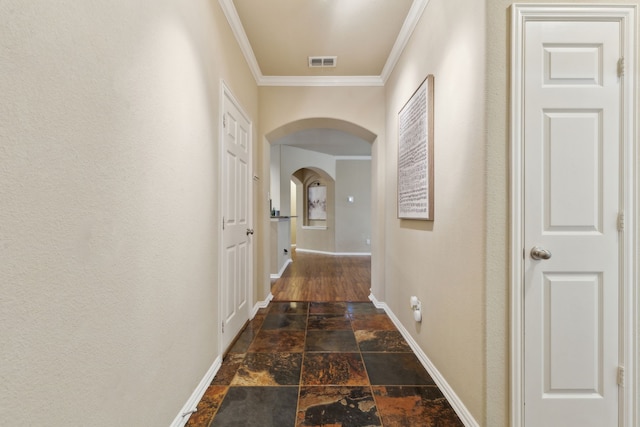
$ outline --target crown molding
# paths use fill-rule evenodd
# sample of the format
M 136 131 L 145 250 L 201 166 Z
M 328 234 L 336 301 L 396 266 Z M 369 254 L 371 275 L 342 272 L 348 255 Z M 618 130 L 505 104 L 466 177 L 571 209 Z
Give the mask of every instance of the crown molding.
M 385 84 L 396 65 L 409 40 L 430 0 L 414 0 L 401 29 L 380 76 L 381 79 Z
M 233 4 L 233 0 L 219 0 L 219 3 L 231 27 L 233 33 L 257 83 L 263 77 L 251 46 L 245 32 L 236 9 Z
M 346 155 L 341 155 L 339 156 L 334 156 L 335 161 L 336 160 L 372 160 L 372 156 L 370 155 L 352 155 L 354 156 Z
M 263 76 L 256 80 L 259 86 L 384 86 L 384 83 L 379 76 Z
M 430 0 L 414 0 L 383 69 L 381 75 L 377 76 L 264 76 L 261 71 L 232 0 L 219 0 L 222 9 L 258 86 L 384 86 L 398 61 L 429 1 Z

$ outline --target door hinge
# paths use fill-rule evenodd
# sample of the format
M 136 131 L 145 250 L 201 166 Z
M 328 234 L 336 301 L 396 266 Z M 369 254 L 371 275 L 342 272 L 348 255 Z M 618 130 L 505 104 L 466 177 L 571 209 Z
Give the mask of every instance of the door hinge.
M 623 387 L 624 387 L 624 366 L 620 366 L 618 367 L 617 376 L 617 382 L 618 386 Z
M 225 219 L 223 215 L 222 222 L 222 230 L 225 230 Z
M 225 322 L 223 321 L 221 325 L 222 333 L 224 333 L 225 327 Z
M 617 69 L 618 77 L 620 77 L 624 76 L 625 70 L 624 61 L 624 57 L 622 57 L 618 60 Z
M 624 212 L 619 212 L 617 222 L 617 227 L 618 231 L 623 231 L 624 229 Z
M 223 118 L 223 128 L 226 128 L 226 115 L 224 115 Z

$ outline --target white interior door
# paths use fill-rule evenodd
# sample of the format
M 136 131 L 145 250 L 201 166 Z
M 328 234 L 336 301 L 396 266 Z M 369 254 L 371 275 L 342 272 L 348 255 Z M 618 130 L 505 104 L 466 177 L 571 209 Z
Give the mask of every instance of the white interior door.
M 222 277 L 221 289 L 222 321 L 222 351 L 225 351 L 249 318 L 250 304 L 250 293 L 252 277 L 252 250 L 251 239 L 253 232 L 251 228 L 251 189 L 250 185 L 251 163 L 251 125 L 224 87 L 223 112 L 222 194 L 223 216 Z
M 619 411 L 617 375 L 620 362 L 620 320 L 621 264 L 618 222 L 621 205 L 621 155 L 623 146 L 621 77 L 618 68 L 621 53 L 621 22 L 615 21 L 546 19 L 527 21 L 523 35 L 524 91 L 523 153 L 524 157 L 523 247 L 524 263 L 524 423 L 526 427 L 613 427 L 619 425 Z

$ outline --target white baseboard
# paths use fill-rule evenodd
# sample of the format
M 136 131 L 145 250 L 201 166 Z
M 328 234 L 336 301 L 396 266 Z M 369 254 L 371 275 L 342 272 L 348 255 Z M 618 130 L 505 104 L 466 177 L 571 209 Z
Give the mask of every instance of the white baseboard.
M 371 293 L 368 297 L 372 302 L 376 308 L 380 309 L 384 309 L 385 311 L 390 310 L 386 304 L 387 303 L 382 303 L 378 301 L 376 297 Z
M 218 356 L 213 363 L 201 381 L 179 413 L 169 427 L 184 427 L 191 415 L 195 410 L 202 397 L 213 380 L 216 374 L 220 368 L 222 363 L 222 356 Z M 267 307 L 274 296 L 270 293 L 264 301 L 258 301 L 254 306 L 250 315 L 250 319 L 253 319 L 259 310 L 259 309 Z
M 256 315 L 259 310 L 259 309 L 267 307 L 273 298 L 273 296 L 271 292 L 264 301 L 258 301 L 254 306 L 250 315 L 250 319 L 253 319 Z
M 286 269 L 289 264 L 293 262 L 292 261 L 290 258 L 286 260 L 286 261 L 281 268 L 279 272 L 275 274 L 271 274 L 270 277 L 272 279 L 279 279 L 282 275 Z
M 201 381 L 170 426 L 171 427 L 184 427 L 191 415 L 196 409 L 198 404 L 220 368 L 222 363 L 222 356 L 218 356 L 213 363 Z M 264 301 L 258 301 L 254 306 L 250 315 L 250 319 L 253 319 L 259 310 L 259 309 L 267 307 L 273 298 L 273 295 L 270 293 Z
M 222 356 L 218 356 L 213 363 L 199 384 L 176 417 L 171 424 L 170 427 L 184 427 L 191 415 L 196 409 L 198 404 L 220 368 L 222 363 Z
M 296 248 L 296 252 L 312 253 L 328 255 L 337 256 L 371 256 L 371 252 L 332 252 L 313 250 L 310 249 Z
M 424 352 L 395 315 L 386 303 L 378 301 L 372 293 L 368 297 L 372 301 L 376 308 L 383 309 L 391 319 L 399 331 L 403 336 L 421 363 L 425 368 L 451 405 L 463 423 L 467 427 L 479 427 L 479 424 L 473 417 L 466 407 L 442 375 L 436 368 Z

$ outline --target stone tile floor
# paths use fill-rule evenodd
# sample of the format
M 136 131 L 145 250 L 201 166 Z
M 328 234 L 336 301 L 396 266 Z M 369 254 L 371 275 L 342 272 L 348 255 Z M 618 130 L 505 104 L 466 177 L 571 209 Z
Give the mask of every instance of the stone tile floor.
M 277 302 L 260 311 L 245 328 L 225 357 L 220 369 L 198 405 L 198 411 L 190 417 L 187 427 L 221 427 L 225 426 L 264 427 L 340 426 L 345 427 L 383 426 L 432 427 L 458 427 L 463 425 L 449 404 L 387 315 L 370 303 L 351 303 L 345 302 L 321 303 Z

